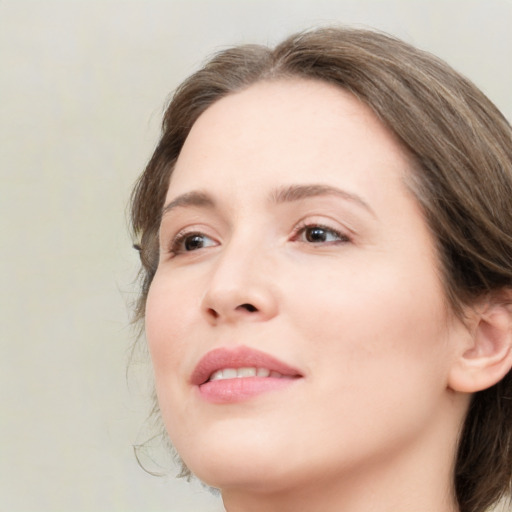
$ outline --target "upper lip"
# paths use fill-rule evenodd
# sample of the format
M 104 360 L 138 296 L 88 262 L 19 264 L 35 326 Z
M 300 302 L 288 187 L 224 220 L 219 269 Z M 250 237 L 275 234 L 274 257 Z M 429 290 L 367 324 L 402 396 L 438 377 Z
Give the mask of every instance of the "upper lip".
M 191 377 L 191 383 L 195 385 L 200 385 L 206 382 L 215 371 L 227 368 L 240 368 L 247 367 L 266 368 L 272 371 L 276 371 L 284 376 L 300 377 L 301 375 L 299 371 L 274 357 L 261 351 L 244 346 L 239 346 L 233 349 L 221 348 L 212 350 L 203 356 L 195 367 Z

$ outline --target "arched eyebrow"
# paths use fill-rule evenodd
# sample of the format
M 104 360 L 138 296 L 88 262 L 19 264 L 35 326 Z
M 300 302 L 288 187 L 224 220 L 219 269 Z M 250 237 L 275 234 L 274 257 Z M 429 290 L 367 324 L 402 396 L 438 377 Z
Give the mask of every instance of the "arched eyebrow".
M 292 185 L 277 189 L 276 191 L 272 192 L 270 198 L 271 202 L 278 204 L 288 202 L 298 201 L 312 197 L 332 195 L 354 203 L 364 209 L 373 216 L 376 217 L 375 213 L 368 203 L 358 195 L 333 186 L 321 184 L 309 184 L 307 185 Z
M 309 184 L 307 185 L 292 185 L 276 189 L 270 195 L 270 201 L 275 204 L 297 201 L 313 197 L 333 195 L 336 196 L 360 206 L 373 216 L 376 216 L 372 208 L 358 195 L 333 186 L 321 184 Z M 201 191 L 191 191 L 178 196 L 165 205 L 162 211 L 162 217 L 178 207 L 186 207 L 193 206 L 214 209 L 216 204 L 212 196 L 205 192 Z
M 208 194 L 204 192 L 200 191 L 192 191 L 178 196 L 174 199 L 165 205 L 162 211 L 162 217 L 169 212 L 174 209 L 180 207 L 195 206 L 200 207 L 204 207 L 213 209 L 215 206 L 215 202 L 212 197 Z

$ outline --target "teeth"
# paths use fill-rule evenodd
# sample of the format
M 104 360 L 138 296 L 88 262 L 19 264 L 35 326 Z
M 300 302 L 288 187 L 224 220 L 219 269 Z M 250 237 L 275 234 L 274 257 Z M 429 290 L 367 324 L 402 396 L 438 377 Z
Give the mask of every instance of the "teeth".
M 215 372 L 211 375 L 209 381 L 228 379 L 238 378 L 253 377 L 265 377 L 280 378 L 283 376 L 279 372 L 271 371 L 266 368 L 244 367 L 239 369 L 230 368 L 222 369 Z
M 251 367 L 249 368 L 239 368 L 237 371 L 237 377 L 252 377 L 256 376 L 257 372 L 256 368 Z
M 235 369 L 227 369 L 223 370 L 223 378 L 227 379 L 236 378 L 237 376 L 237 370 Z

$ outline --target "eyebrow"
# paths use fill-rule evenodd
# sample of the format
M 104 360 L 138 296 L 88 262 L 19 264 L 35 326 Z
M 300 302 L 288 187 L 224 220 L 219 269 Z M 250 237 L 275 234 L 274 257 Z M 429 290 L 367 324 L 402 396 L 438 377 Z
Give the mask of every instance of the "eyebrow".
M 368 203 L 358 195 L 333 186 L 321 184 L 309 184 L 307 185 L 292 185 L 280 188 L 274 191 L 270 195 L 270 201 L 275 204 L 279 204 L 297 201 L 313 197 L 333 195 L 354 203 L 358 205 L 375 217 L 375 213 Z M 179 207 L 188 207 L 193 206 L 213 209 L 216 205 L 214 200 L 208 193 L 200 191 L 191 191 L 178 196 L 163 207 L 162 212 L 162 216 Z
M 271 201 L 277 204 L 302 200 L 313 197 L 332 195 L 354 203 L 362 208 L 375 217 L 375 213 L 368 203 L 358 195 L 333 186 L 321 184 L 309 184 L 307 185 L 292 185 L 278 189 L 271 194 Z
M 211 209 L 215 207 L 215 202 L 212 197 L 208 194 L 204 192 L 200 191 L 192 191 L 178 196 L 167 204 L 162 210 L 162 216 L 168 213 L 172 210 L 176 208 L 181 207 L 193 206 L 210 208 Z

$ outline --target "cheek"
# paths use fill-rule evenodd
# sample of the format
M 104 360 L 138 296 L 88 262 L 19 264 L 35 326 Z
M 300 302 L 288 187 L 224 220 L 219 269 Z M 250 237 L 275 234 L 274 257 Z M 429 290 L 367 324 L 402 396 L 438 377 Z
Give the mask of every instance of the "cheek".
M 388 265 L 383 273 L 380 267 L 374 273 L 368 264 L 364 272 L 345 272 L 341 269 L 330 274 L 330 282 L 326 279 L 308 283 L 308 293 L 296 298 L 290 308 L 294 313 L 293 323 L 297 333 L 301 333 L 311 341 L 310 345 L 314 350 L 311 361 L 311 366 L 326 365 L 325 372 L 336 378 L 348 379 L 352 382 L 377 386 L 382 382 L 389 386 L 389 376 L 400 378 L 400 382 L 423 379 L 432 381 L 430 373 L 435 372 L 440 386 L 447 359 L 443 357 L 448 349 L 446 319 L 442 290 L 434 273 L 404 272 L 404 267 Z M 310 314 L 314 310 L 322 312 L 317 315 Z
M 147 341 L 154 369 L 158 395 L 162 394 L 160 388 L 169 388 L 169 382 L 178 381 L 182 378 L 184 357 L 186 356 L 187 338 L 193 326 L 193 298 L 188 288 L 179 286 L 172 280 L 167 279 L 157 272 L 149 291 L 147 300 L 145 324 Z
M 167 340 L 166 345 L 174 344 L 175 340 L 182 339 L 188 323 L 188 318 L 192 313 L 193 304 L 197 301 L 191 282 L 193 283 L 193 279 L 181 279 L 176 274 L 171 276 L 168 270 L 159 268 L 150 286 L 146 306 L 146 316 L 145 321 L 148 340 L 151 346 L 153 340 Z
M 188 287 L 179 287 L 174 279 L 167 279 L 165 275 L 157 272 L 149 291 L 147 300 L 145 324 L 147 341 L 154 371 L 155 387 L 162 419 L 173 442 L 180 437 L 180 425 L 184 424 L 183 418 L 187 417 L 188 404 L 186 398 L 186 387 L 188 380 L 187 368 L 189 367 L 190 349 L 190 334 L 193 330 L 194 322 L 192 318 L 192 298 Z M 181 437 L 186 434 L 182 432 Z
M 318 437 L 333 440 L 344 436 L 351 441 L 351 446 L 365 446 L 368 451 L 391 447 L 401 440 L 410 439 L 420 431 L 435 417 L 442 406 L 447 383 L 448 365 L 448 346 L 442 313 L 443 309 L 435 288 L 425 286 L 419 295 L 405 286 L 397 286 L 396 280 L 390 277 L 389 283 L 367 276 L 368 286 L 363 286 L 360 279 L 353 280 L 347 275 L 343 284 L 346 293 L 340 293 L 338 287 L 323 292 L 321 314 L 315 317 L 299 300 L 295 305 L 297 314 L 294 319 L 295 331 L 309 340 L 308 364 L 311 372 L 312 394 L 308 399 L 311 404 L 330 403 L 330 408 L 318 407 L 314 414 L 316 427 L 321 433 Z M 350 457 L 350 447 L 343 445 L 346 457 Z
M 173 324 L 172 320 L 174 308 L 174 304 L 172 299 L 172 295 L 168 294 L 163 287 L 159 285 L 157 278 L 155 278 L 151 286 L 147 297 L 145 323 L 146 336 L 150 352 L 156 372 L 158 370 L 159 364 L 166 363 L 167 358 L 161 357 L 169 350 L 169 345 L 168 340 L 171 334 L 168 330 L 169 326 Z

